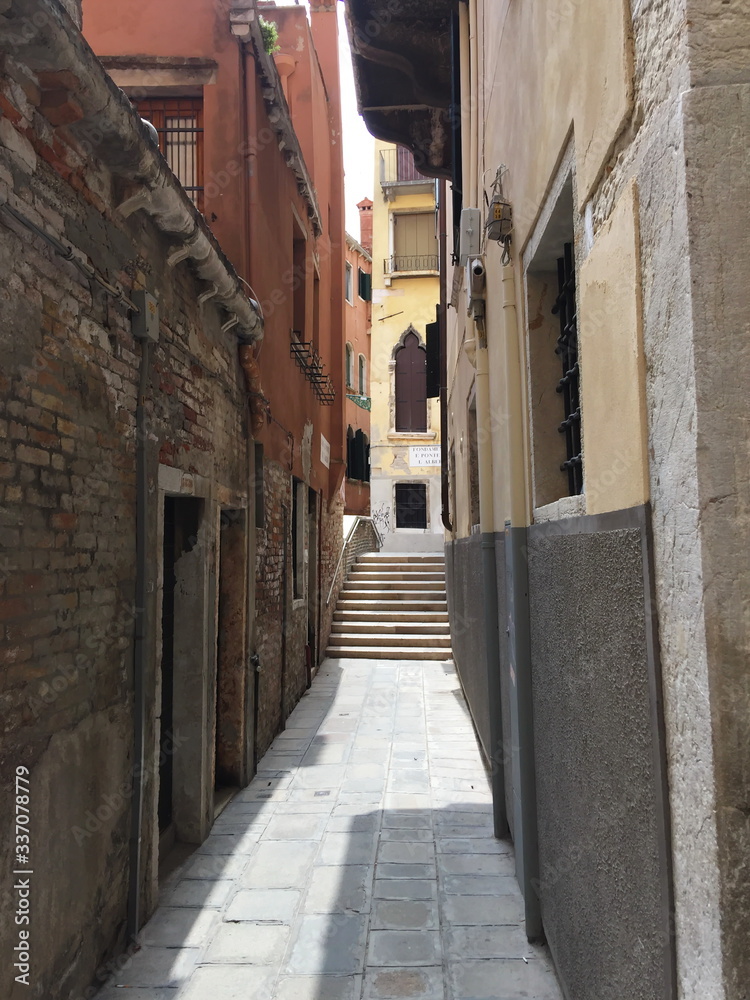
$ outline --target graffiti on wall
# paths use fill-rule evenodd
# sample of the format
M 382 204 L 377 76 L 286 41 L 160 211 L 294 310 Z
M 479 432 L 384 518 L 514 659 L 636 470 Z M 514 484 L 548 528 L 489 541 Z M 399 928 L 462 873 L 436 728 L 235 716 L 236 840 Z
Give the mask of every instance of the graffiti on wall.
M 374 508 L 372 514 L 372 519 L 381 534 L 387 534 L 390 530 L 391 508 L 388 504 L 383 504 L 378 507 Z

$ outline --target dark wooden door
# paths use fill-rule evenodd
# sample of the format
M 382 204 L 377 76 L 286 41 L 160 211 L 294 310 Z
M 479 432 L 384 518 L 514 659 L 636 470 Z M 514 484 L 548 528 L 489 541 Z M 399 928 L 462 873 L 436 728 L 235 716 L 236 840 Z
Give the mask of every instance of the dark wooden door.
M 420 345 L 416 335 L 410 332 L 405 339 L 404 346 L 397 351 L 396 362 L 396 430 L 400 432 L 427 432 L 426 379 L 427 375 L 426 360 L 426 352 Z

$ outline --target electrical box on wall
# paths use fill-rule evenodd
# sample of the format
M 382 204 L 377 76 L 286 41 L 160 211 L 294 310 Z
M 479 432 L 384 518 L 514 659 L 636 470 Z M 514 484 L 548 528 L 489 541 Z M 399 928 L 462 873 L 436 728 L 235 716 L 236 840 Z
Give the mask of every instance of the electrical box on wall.
M 156 344 L 159 339 L 159 311 L 157 299 L 146 290 L 136 290 L 131 293 L 131 299 L 140 311 L 132 316 L 132 329 L 134 337 L 139 340 L 147 340 Z
M 461 213 L 459 257 L 460 264 L 465 266 L 471 258 L 477 257 L 481 252 L 482 222 L 480 209 L 464 208 Z

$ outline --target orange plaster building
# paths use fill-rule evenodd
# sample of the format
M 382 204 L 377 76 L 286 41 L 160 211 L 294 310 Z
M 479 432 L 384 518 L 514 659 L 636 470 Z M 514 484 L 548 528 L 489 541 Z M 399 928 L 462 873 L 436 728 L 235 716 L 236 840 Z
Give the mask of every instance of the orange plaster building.
M 347 467 L 345 513 L 349 515 L 370 515 L 370 415 L 371 399 L 369 386 L 371 350 L 372 250 L 372 201 L 365 199 L 358 206 L 360 213 L 360 243 L 346 233 L 345 287 L 345 355 Z
M 326 602 L 342 544 L 346 447 L 344 364 L 345 249 L 343 172 L 336 3 L 312 0 L 309 8 L 268 3 L 191 0 L 83 0 L 83 33 L 111 76 L 158 131 L 160 149 L 210 225 L 220 245 L 261 306 L 265 333 L 260 347 L 240 349 L 252 418 L 256 506 L 254 647 L 260 664 L 255 703 L 255 756 L 263 754 L 308 685 L 327 642 L 335 600 Z M 264 40 L 262 19 L 277 26 L 278 48 Z

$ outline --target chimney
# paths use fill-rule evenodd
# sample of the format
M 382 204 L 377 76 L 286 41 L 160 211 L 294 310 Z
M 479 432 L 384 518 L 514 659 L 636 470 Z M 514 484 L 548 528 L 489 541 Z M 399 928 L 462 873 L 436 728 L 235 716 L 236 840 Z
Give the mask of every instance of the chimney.
M 373 235 L 373 202 L 366 198 L 357 205 L 360 213 L 360 244 L 370 253 L 372 253 Z

